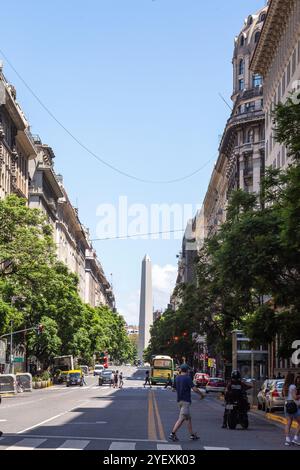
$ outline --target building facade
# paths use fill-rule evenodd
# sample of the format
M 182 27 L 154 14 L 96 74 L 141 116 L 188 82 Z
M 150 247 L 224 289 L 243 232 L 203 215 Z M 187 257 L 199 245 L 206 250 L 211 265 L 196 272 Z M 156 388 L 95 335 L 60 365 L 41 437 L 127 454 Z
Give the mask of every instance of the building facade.
M 251 64 L 251 68 L 254 74 L 259 74 L 263 76 L 264 84 L 264 109 L 266 117 L 265 136 L 266 134 L 265 162 L 266 166 L 277 168 L 284 168 L 289 164 L 289 159 L 285 147 L 276 142 L 274 138 L 272 112 L 278 102 L 285 102 L 290 93 L 299 88 L 300 72 L 300 2 L 297 0 L 271 0 L 269 3 L 269 11 L 254 55 Z
M 14 87 L 7 82 L 2 72 L 2 66 L 0 63 L 0 199 L 8 195 L 14 193 L 28 200 L 28 169 L 29 161 L 36 158 L 37 154 L 33 139 L 30 132 L 29 124 L 16 98 L 16 91 Z
M 257 46 L 267 13 L 267 6 L 245 19 L 243 28 L 240 33 L 235 39 L 233 59 L 233 92 L 232 97 L 233 107 L 231 115 L 227 122 L 220 144 L 218 158 L 214 167 L 204 202 L 204 215 L 206 222 L 206 236 L 213 236 L 226 219 L 226 210 L 230 194 L 234 190 L 240 189 L 252 193 L 259 194 L 261 181 L 265 168 L 265 125 L 263 79 L 260 74 L 251 70 L 250 65 L 252 57 Z
M 37 157 L 29 161 L 29 207 L 40 209 L 45 215 L 49 223 L 52 227 L 54 240 L 56 240 L 56 226 L 57 220 L 58 202 L 64 195 L 60 185 L 59 180 L 54 171 L 53 161 L 55 157 L 52 148 L 45 144 L 43 144 L 39 136 L 33 136 L 37 153 Z
M 270 0 L 268 12 L 262 32 L 252 59 L 251 66 L 253 72 L 261 74 L 264 80 L 264 108 L 266 116 L 266 141 L 265 162 L 266 166 L 276 168 L 286 168 L 290 161 L 285 147 L 276 142 L 274 138 L 272 112 L 279 102 L 285 102 L 290 94 L 299 88 L 300 72 L 300 2 L 296 0 Z M 290 359 L 282 360 L 277 356 L 281 338 L 277 337 L 269 347 L 269 376 L 280 373 L 285 375 L 289 371 L 300 372 L 300 368 L 295 366 Z

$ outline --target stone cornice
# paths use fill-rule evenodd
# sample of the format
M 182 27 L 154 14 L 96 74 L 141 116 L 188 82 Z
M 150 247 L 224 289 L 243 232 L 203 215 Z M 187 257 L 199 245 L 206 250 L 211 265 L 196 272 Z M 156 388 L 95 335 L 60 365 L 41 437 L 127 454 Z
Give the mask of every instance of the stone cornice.
M 293 7 L 296 0 L 271 0 L 269 6 L 267 16 L 256 48 L 251 61 L 250 67 L 253 72 L 258 73 L 265 77 L 274 57 L 281 37 L 286 25 L 289 14 Z

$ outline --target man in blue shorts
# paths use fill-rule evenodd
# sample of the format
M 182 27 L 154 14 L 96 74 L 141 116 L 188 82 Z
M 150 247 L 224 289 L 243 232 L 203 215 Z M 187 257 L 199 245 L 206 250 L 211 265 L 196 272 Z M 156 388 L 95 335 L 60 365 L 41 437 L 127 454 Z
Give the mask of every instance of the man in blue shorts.
M 180 410 L 179 417 L 173 428 L 168 440 L 174 441 L 178 441 L 176 433 L 185 421 L 187 422 L 188 429 L 190 433 L 190 440 L 198 440 L 199 438 L 196 433 L 193 432 L 192 425 L 190 410 L 191 402 L 191 390 L 198 394 L 203 398 L 203 394 L 194 384 L 191 378 L 188 373 L 188 366 L 184 363 L 180 368 L 181 372 L 180 375 L 176 376 L 175 386 L 177 394 L 177 400 Z

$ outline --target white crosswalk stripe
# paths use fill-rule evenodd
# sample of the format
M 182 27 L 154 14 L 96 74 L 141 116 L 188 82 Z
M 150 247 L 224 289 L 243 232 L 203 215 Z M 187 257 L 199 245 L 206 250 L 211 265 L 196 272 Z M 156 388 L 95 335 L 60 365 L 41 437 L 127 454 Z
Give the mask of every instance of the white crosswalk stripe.
M 182 450 L 182 449 L 181 445 L 177 445 L 163 444 L 157 444 L 157 450 L 167 450 L 171 451 L 178 450 Z
M 46 441 L 46 439 L 26 438 L 19 441 L 16 444 L 18 445 L 14 445 L 7 448 L 6 450 L 33 450 L 37 448 L 39 446 Z
M 91 440 L 79 440 L 73 439 L 75 440 L 66 440 L 62 445 L 57 448 L 57 450 L 82 450 L 86 448 L 89 445 L 90 441 Z
M 134 442 L 112 442 L 109 448 L 109 450 L 135 450 L 136 443 Z
M 216 447 L 204 446 L 204 450 L 214 451 L 217 450 L 225 451 L 226 450 L 230 450 L 229 448 L 221 447 Z
M 61 450 L 85 450 L 90 444 L 94 442 L 93 438 L 87 439 L 67 439 L 61 438 L 61 444 L 58 446 L 57 440 L 54 446 L 52 445 L 54 437 L 50 437 L 46 438 L 25 438 L 14 443 L 13 445 L 6 447 L 6 450 L 34 450 L 44 448 L 42 449 Z M 135 446 L 142 447 L 142 442 L 129 442 L 120 440 L 118 441 L 108 441 L 106 449 L 112 451 L 126 450 L 128 451 L 137 449 Z M 180 451 L 184 450 L 180 444 L 170 444 L 162 442 L 153 443 L 153 450 L 164 451 Z M 214 446 L 203 446 L 202 449 L 208 451 L 227 451 L 231 448 Z M 5 437 L 1 437 L 0 441 L 4 441 Z M 58 439 L 56 435 L 54 439 Z M 95 448 L 94 443 L 92 448 Z M 43 447 L 40 446 L 44 443 Z

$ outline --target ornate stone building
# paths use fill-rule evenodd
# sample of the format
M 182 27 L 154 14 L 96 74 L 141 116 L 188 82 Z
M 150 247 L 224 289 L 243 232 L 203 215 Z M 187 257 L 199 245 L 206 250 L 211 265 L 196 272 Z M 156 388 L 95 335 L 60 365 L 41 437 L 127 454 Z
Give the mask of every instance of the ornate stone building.
M 38 208 L 45 214 L 49 222 L 52 226 L 54 239 L 56 239 L 55 231 L 56 229 L 58 203 L 59 199 L 63 197 L 63 193 L 60 185 L 59 180 L 54 171 L 53 162 L 55 156 L 52 148 L 45 144 L 43 144 L 39 136 L 33 136 L 35 142 L 35 146 L 37 150 L 37 157 L 29 161 L 29 173 L 30 177 L 29 192 L 29 206 L 33 208 Z
M 254 73 L 263 75 L 264 82 L 264 108 L 266 115 L 266 166 L 272 166 L 275 168 L 285 167 L 288 163 L 288 157 L 285 147 L 275 142 L 273 130 L 273 124 L 271 115 L 277 102 L 285 102 L 289 94 L 295 89 L 299 88 L 300 72 L 300 2 L 297 0 L 271 0 L 269 3 L 269 9 L 265 24 L 254 55 L 252 59 L 251 68 Z
M 2 72 L 2 67 L 0 63 L 0 199 L 10 194 L 14 193 L 27 199 L 28 197 L 28 162 L 37 156 L 36 149 L 30 131 L 28 122 L 21 108 L 16 99 L 16 91 L 14 87 L 7 82 Z
M 299 88 L 300 72 L 300 0 L 271 0 L 264 26 L 255 52 L 252 59 L 251 67 L 254 73 L 262 74 L 264 81 L 264 107 L 266 115 L 266 166 L 272 166 L 276 168 L 284 168 L 290 163 L 285 147 L 275 142 L 273 131 L 273 124 L 271 116 L 272 111 L 278 102 L 285 102 L 290 93 Z M 281 339 L 277 337 L 269 347 L 269 376 L 279 373 L 285 374 L 289 371 L 300 373 L 300 368 L 295 366 L 290 359 L 282 360 L 278 358 L 278 348 Z

